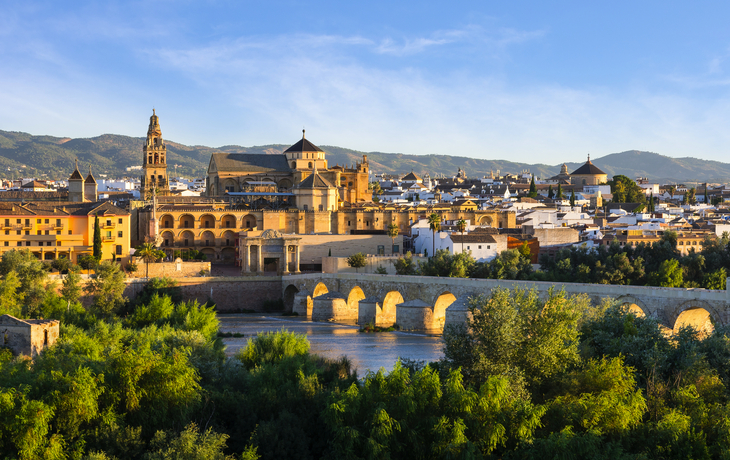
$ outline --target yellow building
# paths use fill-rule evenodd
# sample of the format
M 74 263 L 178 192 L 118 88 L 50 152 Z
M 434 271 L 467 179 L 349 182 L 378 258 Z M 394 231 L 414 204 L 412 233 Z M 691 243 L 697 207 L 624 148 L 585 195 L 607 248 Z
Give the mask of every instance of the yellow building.
M 65 257 L 76 263 L 80 255 L 92 254 L 95 216 L 99 218 L 102 241 L 102 259 L 110 260 L 115 259 L 124 263 L 129 260 L 130 244 L 130 214 L 108 202 L 42 202 L 19 204 L 0 201 L 0 253 L 16 249 L 28 249 L 42 260 L 49 260 Z

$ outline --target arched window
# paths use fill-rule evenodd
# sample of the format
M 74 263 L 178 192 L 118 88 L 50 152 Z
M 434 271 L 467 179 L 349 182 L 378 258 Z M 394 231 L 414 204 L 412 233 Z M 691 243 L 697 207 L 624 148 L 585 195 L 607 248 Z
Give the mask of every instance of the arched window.
M 314 163 L 310 162 L 309 161 L 308 166 L 310 169 L 313 168 L 313 164 Z

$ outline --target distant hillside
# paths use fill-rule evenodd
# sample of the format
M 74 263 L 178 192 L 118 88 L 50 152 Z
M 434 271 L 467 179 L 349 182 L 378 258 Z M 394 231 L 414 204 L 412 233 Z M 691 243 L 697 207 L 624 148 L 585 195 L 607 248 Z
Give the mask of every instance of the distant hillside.
M 0 131 L 0 178 L 32 177 L 66 178 L 72 170 L 75 159 L 79 159 L 80 167 L 85 173 L 91 163 L 95 174 L 107 174 L 111 177 L 137 176 L 139 171 L 125 172 L 126 167 L 141 165 L 144 138 L 107 134 L 87 139 L 75 139 L 46 136 L 34 136 L 27 133 Z M 490 172 L 513 173 L 527 170 L 544 179 L 559 173 L 560 164 L 554 165 L 521 163 L 504 160 L 487 160 L 445 155 L 417 155 L 397 153 L 365 152 L 334 146 L 319 145 L 328 155 L 328 161 L 331 166 L 353 164 L 367 155 L 373 171 L 388 173 L 406 173 L 412 171 L 422 174 L 453 176 L 460 167 L 471 177 L 482 177 Z M 592 161 L 609 175 L 623 174 L 633 178 L 641 176 L 660 182 L 730 182 L 730 164 L 693 158 L 672 158 L 650 152 L 629 151 L 607 155 Z M 204 175 L 212 152 L 218 151 L 250 153 L 280 154 L 289 144 L 276 144 L 248 147 L 229 145 L 213 148 L 205 146 L 188 146 L 167 140 L 169 174 L 197 177 Z M 576 169 L 583 163 L 568 163 L 569 172 Z

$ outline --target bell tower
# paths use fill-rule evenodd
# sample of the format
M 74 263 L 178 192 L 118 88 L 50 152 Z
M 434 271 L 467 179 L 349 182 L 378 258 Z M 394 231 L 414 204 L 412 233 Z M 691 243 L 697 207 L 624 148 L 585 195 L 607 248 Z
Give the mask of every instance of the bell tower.
M 143 174 L 141 178 L 141 188 L 142 199 L 149 199 L 155 189 L 158 196 L 169 194 L 169 185 L 167 173 L 166 151 L 166 147 L 161 134 L 161 130 L 158 117 L 153 108 L 153 115 L 151 116 L 146 141 L 143 147 Z

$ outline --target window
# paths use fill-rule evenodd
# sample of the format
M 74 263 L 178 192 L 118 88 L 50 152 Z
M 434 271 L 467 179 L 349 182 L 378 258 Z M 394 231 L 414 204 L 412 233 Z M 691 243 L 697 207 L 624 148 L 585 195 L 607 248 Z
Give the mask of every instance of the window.
M 679 241 L 678 244 L 678 245 L 682 245 L 685 243 L 683 241 Z
M 320 212 L 323 211 L 323 205 L 320 204 L 319 207 L 318 206 Z
M 16 222 L 17 224 L 21 224 L 22 220 L 21 219 L 17 219 Z
M 26 241 L 26 246 L 30 246 L 31 244 L 31 242 L 30 241 Z
M 37 230 L 37 235 L 42 235 L 42 231 L 41 230 Z
M 490 249 L 490 245 L 487 245 L 487 249 Z
M 16 233 L 17 235 L 21 235 L 21 230 L 17 230 Z
M 56 226 L 58 227 L 62 226 L 61 219 L 56 219 Z
M 10 226 L 9 219 L 5 219 L 5 224 L 6 228 L 8 226 Z
M 61 235 L 61 231 L 59 230 L 57 230 L 56 233 L 57 235 Z
M 184 246 L 188 246 L 189 245 L 189 241 L 186 237 L 184 240 Z
M 467 250 L 470 250 L 470 246 L 467 246 Z
M 480 245 L 478 245 L 478 249 L 482 249 L 482 246 Z
M 18 241 L 17 244 L 17 246 L 22 246 L 22 242 L 20 241 Z
M 399 247 L 399 245 L 395 244 L 397 245 L 393 245 L 393 253 L 398 253 L 400 252 Z
M 118 231 L 117 233 L 117 237 L 120 238 L 124 237 L 123 236 L 123 231 Z
M 49 223 L 49 219 L 45 219 L 44 223 L 47 224 Z
M 118 219 L 118 224 L 123 224 L 123 219 L 121 218 Z
M 304 204 L 306 205 L 303 205 L 304 211 L 308 211 L 308 205 Z
M 380 255 L 384 255 L 384 246 L 382 245 L 378 245 L 377 248 L 377 254 Z
M 351 226 L 351 221 L 348 221 L 347 224 L 349 226 Z
M 62 246 L 61 241 L 57 241 L 56 244 L 56 246 L 61 246 L 61 244 Z
M 30 235 L 30 231 L 29 230 L 25 230 L 25 235 Z
M 169 239 L 165 239 L 164 241 L 164 245 L 166 246 L 170 246 L 170 244 Z
M 45 230 L 45 235 L 49 235 L 50 234 L 49 230 Z
M 25 224 L 26 226 L 30 226 L 30 219 L 25 219 Z
M 106 226 L 112 226 L 112 222 L 111 219 L 107 219 L 106 224 Z
M 112 232 L 110 231 L 106 231 L 106 237 L 107 239 L 111 239 L 112 237 Z
M 115 252 L 116 255 L 122 255 L 122 245 L 116 245 Z
M 72 235 L 72 231 L 70 230 L 68 230 L 68 235 Z
M 37 222 L 35 223 L 40 224 L 42 223 L 42 219 L 38 218 L 40 219 L 37 219 Z

